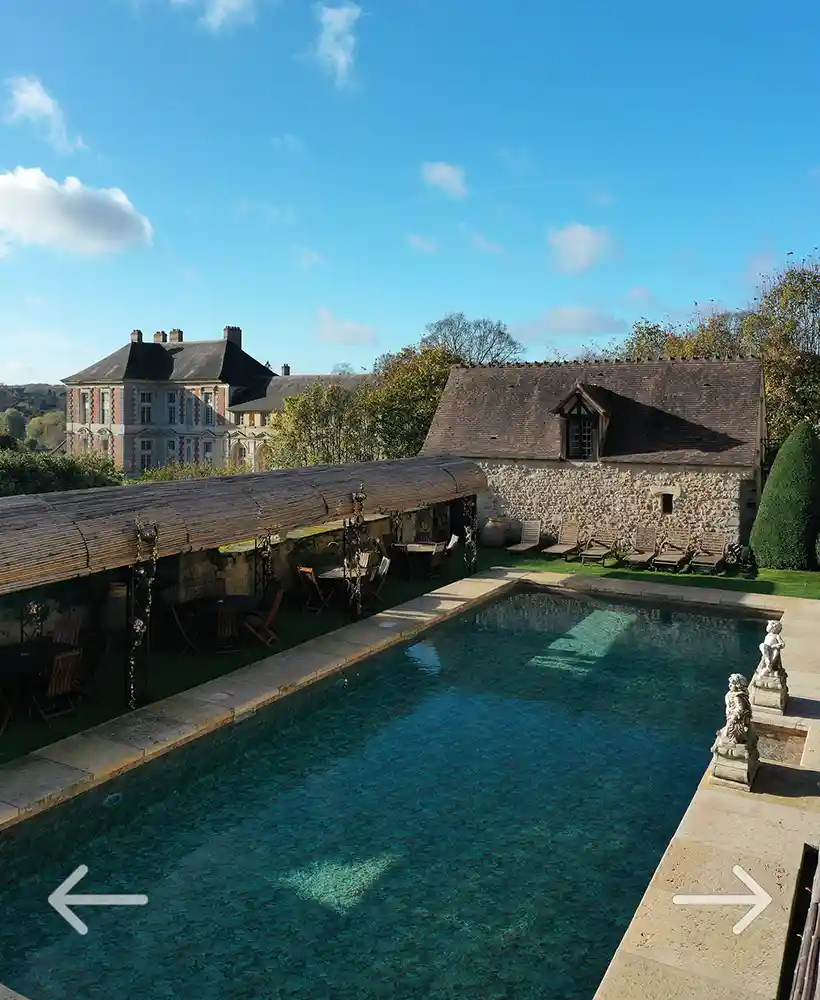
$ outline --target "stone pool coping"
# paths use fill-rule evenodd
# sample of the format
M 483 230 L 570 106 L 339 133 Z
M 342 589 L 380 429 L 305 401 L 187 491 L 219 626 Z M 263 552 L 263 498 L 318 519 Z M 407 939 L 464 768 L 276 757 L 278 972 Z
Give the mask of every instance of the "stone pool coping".
M 642 1000 L 748 1000 L 775 995 L 791 905 L 802 849 L 820 823 L 820 780 L 806 782 L 820 766 L 820 680 L 820 661 L 813 661 L 812 641 L 820 649 L 820 622 L 815 601 L 707 588 L 690 588 L 651 580 L 622 580 L 496 567 L 487 572 L 456 581 L 420 597 L 246 666 L 227 675 L 115 719 L 0 766 L 0 831 L 214 730 L 247 717 L 272 702 L 525 583 L 561 592 L 642 599 L 784 617 L 785 657 L 792 695 L 791 716 L 758 717 L 775 725 L 805 728 L 808 732 L 800 769 L 774 764 L 760 771 L 771 787 L 751 794 L 710 787 L 705 777 L 659 865 L 594 999 L 619 1000 L 641 995 Z M 774 901 L 745 933 L 735 937 L 730 931 L 740 911 L 735 907 L 701 909 L 671 905 L 673 892 L 741 892 L 731 870 L 737 863 L 743 866 L 772 894 Z M 1 985 L 0 1000 L 26 1000 Z

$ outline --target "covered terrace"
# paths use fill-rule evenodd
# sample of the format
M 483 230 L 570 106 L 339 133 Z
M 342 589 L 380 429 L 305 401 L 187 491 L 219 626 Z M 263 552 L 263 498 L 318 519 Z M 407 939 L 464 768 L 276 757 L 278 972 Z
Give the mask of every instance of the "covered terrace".
M 383 608 L 406 601 L 430 589 L 429 576 L 455 578 L 474 571 L 476 562 L 476 494 L 487 487 L 482 470 L 472 462 L 444 456 L 318 468 L 15 497 L 0 499 L 0 762 L 135 708 L 186 689 Z M 404 573 L 408 547 L 417 549 L 424 572 Z M 317 580 L 326 600 L 318 612 L 314 585 Z M 249 623 L 264 626 L 267 617 L 270 631 L 242 627 Z

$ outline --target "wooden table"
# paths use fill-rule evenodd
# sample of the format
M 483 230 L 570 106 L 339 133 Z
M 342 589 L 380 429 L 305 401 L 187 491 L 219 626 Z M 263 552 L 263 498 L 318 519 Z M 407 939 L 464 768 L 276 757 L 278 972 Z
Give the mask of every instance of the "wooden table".
M 318 579 L 330 581 L 338 581 L 348 579 L 344 566 L 337 566 L 329 569 L 316 575 Z

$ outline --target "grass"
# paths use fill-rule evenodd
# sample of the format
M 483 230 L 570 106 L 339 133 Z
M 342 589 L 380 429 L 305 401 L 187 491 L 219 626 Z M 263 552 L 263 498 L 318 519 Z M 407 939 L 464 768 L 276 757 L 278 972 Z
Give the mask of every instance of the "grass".
M 342 608 L 330 608 L 318 615 L 302 612 L 298 601 L 292 599 L 283 605 L 276 627 L 281 643 L 270 651 L 248 635 L 241 648 L 232 653 L 179 653 L 168 647 L 155 649 L 150 658 L 150 700 L 156 701 L 184 691 L 255 661 L 341 627 L 350 621 Z M 630 580 L 649 580 L 691 587 L 706 587 L 820 600 L 820 572 L 804 572 L 761 570 L 752 576 L 634 571 L 532 555 L 509 553 L 505 550 L 483 549 L 478 552 L 478 573 L 499 566 L 532 571 L 547 571 Z M 125 655 L 123 651 L 99 668 L 93 692 L 94 701 L 80 704 L 77 714 L 56 719 L 48 726 L 18 713 L 0 738 L 0 762 L 7 761 L 123 714 Z M 404 579 L 396 575 L 388 578 L 383 594 L 386 606 L 394 606 L 410 600 L 446 583 L 447 579 Z M 463 576 L 461 560 L 457 558 L 450 562 L 451 580 Z
M 495 566 L 506 566 L 528 571 L 547 571 L 607 577 L 613 579 L 654 581 L 692 587 L 703 587 L 753 593 L 769 594 L 782 597 L 794 597 L 820 600 L 820 571 L 758 570 L 750 573 L 726 572 L 718 575 L 690 572 L 675 573 L 646 570 L 629 570 L 616 567 L 581 563 L 575 560 L 549 559 L 543 556 L 511 553 L 503 550 L 482 550 L 479 555 L 479 567 L 485 569 Z

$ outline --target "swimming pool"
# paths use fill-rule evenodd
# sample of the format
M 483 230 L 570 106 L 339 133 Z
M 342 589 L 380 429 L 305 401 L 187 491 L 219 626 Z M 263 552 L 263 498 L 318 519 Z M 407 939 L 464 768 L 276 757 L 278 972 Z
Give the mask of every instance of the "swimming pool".
M 128 1000 L 354 1000 L 418 998 L 449 1000 L 582 1000 L 590 998 L 706 766 L 728 672 L 753 667 L 762 626 L 750 620 L 523 591 L 455 619 L 275 705 L 240 725 L 216 733 L 0 834 L 0 981 L 32 1000 L 124 998 Z M 79 937 L 45 902 L 51 891 L 81 863 L 91 869 L 79 892 L 147 893 L 147 907 L 84 908 L 89 934 Z

